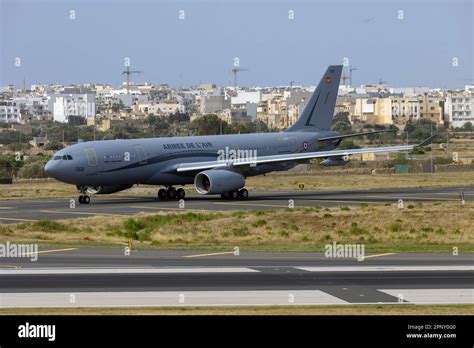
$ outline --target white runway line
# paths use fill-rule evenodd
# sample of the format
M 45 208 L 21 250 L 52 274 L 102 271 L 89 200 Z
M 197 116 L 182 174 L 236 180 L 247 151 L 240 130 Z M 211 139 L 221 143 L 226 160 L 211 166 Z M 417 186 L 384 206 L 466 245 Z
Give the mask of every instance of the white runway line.
M 55 275 L 62 274 L 60 275 L 83 274 L 162 274 L 185 273 L 254 273 L 260 271 L 242 267 L 187 267 L 185 268 L 53 268 L 46 268 L 38 269 L 34 268 L 26 269 L 0 269 L 0 275 Z
M 413 304 L 474 304 L 474 289 L 379 289 L 378 291 L 391 295 L 398 298 L 402 298 L 403 300 Z
M 179 306 L 263 306 L 277 305 L 281 306 L 300 305 L 330 305 L 347 304 L 347 302 L 319 290 L 301 290 L 289 291 L 272 290 L 270 291 L 215 291 L 151 292 L 101 292 L 27 293 L 6 293 L 0 294 L 0 308 L 50 307 L 126 307 Z
M 311 272 L 361 272 L 400 271 L 474 271 L 474 265 L 461 265 L 419 266 L 366 266 L 362 265 L 360 266 L 333 266 L 317 267 L 294 267 L 299 269 Z

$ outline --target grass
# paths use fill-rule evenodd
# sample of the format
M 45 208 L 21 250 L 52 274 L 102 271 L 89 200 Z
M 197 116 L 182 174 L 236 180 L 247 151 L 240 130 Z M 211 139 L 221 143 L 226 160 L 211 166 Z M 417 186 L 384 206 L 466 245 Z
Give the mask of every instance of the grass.
M 461 209 L 458 202 L 442 202 L 417 204 L 411 209 L 399 209 L 396 204 L 386 205 L 380 204 L 353 206 L 349 210 L 337 208 L 304 207 L 291 209 L 263 211 L 202 212 L 198 211 L 162 212 L 151 214 L 140 213 L 132 217 L 108 216 L 98 216 L 74 220 L 40 221 L 6 225 L 0 225 L 0 242 L 31 243 L 82 246 L 121 246 L 129 239 L 133 239 L 135 247 L 148 248 L 230 250 L 237 245 L 245 250 L 298 251 L 323 251 L 325 245 L 334 241 L 341 243 L 364 243 L 367 252 L 414 252 L 440 251 L 451 252 L 455 246 L 461 251 L 474 251 L 474 202 L 469 202 Z
M 0 315 L 471 315 L 474 311 L 474 304 L 464 305 L 416 305 L 406 304 L 400 305 L 396 304 L 394 305 L 346 305 L 324 306 L 238 306 L 224 307 L 148 307 L 144 308 L 140 307 L 118 308 L 30 308 L 0 309 Z

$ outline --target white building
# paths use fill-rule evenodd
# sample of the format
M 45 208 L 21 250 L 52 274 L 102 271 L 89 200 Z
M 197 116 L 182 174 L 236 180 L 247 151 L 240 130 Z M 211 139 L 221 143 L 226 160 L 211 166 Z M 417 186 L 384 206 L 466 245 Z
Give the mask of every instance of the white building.
M 0 109 L 0 123 L 18 123 L 20 120 L 21 115 L 20 113 L 20 109 L 16 102 L 7 101 L 5 102 L 1 102 Z
M 239 91 L 236 97 L 232 97 L 231 100 L 231 104 L 241 104 L 254 103 L 258 104 L 262 99 L 262 95 L 261 91 Z
M 53 117 L 55 121 L 63 123 L 67 123 L 69 116 L 80 116 L 86 118 L 95 118 L 96 111 L 95 98 L 95 94 L 70 94 L 68 95 L 62 94 L 54 96 L 53 109 Z
M 141 112 L 146 113 L 152 113 L 158 115 L 169 115 L 177 113 L 186 113 L 186 106 L 180 103 L 175 100 L 163 101 L 165 102 L 156 103 L 153 101 L 140 102 L 136 104 L 136 109 Z
M 451 91 L 447 93 L 445 105 L 445 120 L 453 127 L 462 127 L 465 123 L 470 122 L 474 125 L 474 89 L 470 86 L 466 86 L 466 89 L 463 91 Z

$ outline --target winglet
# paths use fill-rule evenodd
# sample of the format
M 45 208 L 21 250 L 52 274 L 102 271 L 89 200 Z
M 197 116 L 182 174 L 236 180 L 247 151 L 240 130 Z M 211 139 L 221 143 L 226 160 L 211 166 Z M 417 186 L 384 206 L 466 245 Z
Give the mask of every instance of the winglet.
M 438 135 L 436 134 L 434 135 L 433 135 L 423 141 L 419 144 L 414 147 L 416 148 L 420 148 L 425 146 L 429 144 L 431 144 L 432 140 Z

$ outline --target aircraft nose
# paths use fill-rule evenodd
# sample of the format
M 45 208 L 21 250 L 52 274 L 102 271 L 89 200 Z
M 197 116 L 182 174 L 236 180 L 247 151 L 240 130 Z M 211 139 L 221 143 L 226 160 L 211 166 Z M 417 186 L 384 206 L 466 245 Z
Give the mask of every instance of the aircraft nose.
M 57 163 L 54 162 L 50 160 L 50 161 L 47 162 L 44 168 L 45 173 L 49 176 L 55 178 L 55 174 L 57 174 Z

